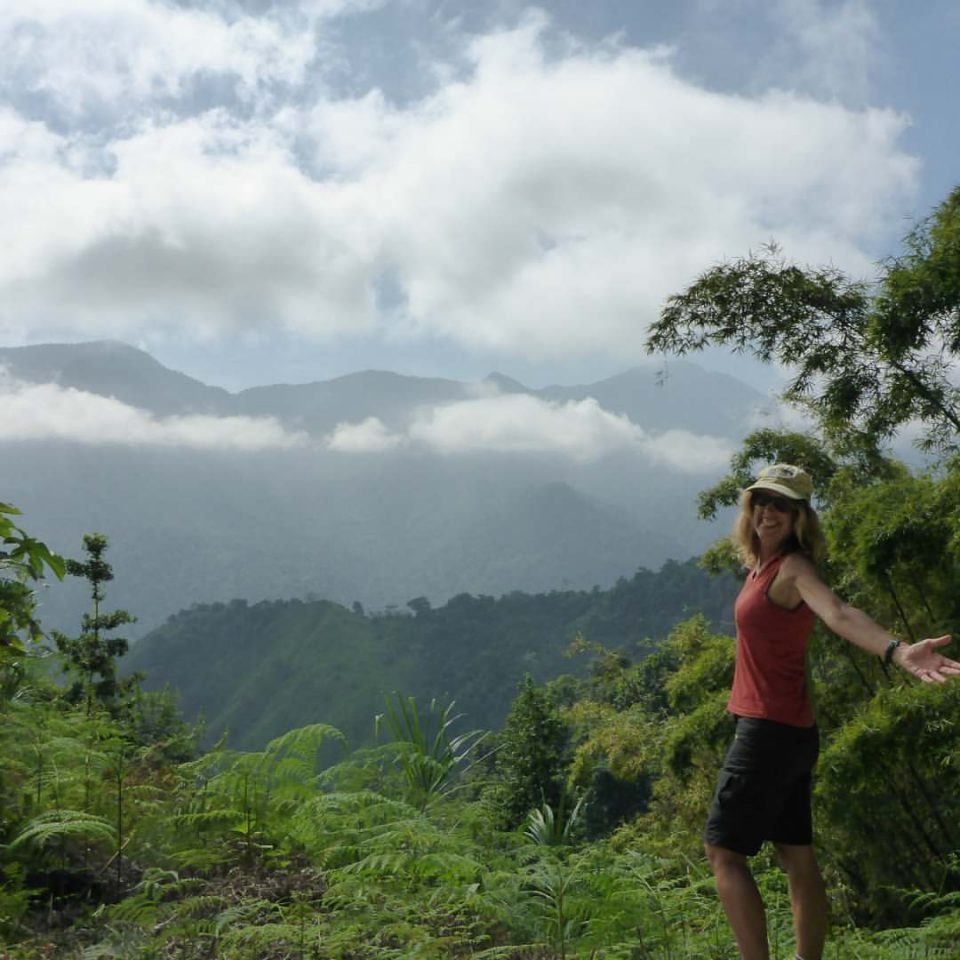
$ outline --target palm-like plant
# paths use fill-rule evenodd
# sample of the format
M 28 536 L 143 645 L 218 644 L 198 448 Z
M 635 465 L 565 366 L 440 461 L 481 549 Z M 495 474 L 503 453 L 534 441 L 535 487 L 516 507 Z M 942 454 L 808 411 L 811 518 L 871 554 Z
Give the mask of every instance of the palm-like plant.
M 485 731 L 476 730 L 454 736 L 450 730 L 464 715 L 454 713 L 454 701 L 442 707 L 435 698 L 431 700 L 426 710 L 421 710 L 414 697 L 395 694 L 392 700 L 388 698 L 386 713 L 377 716 L 374 723 L 378 732 L 384 722 L 395 740 L 396 760 L 406 781 L 408 802 L 422 810 L 438 797 L 447 795 L 454 788 L 456 775 L 476 763 L 479 748 L 489 734 Z
M 578 827 L 582 822 L 586 798 L 582 795 L 574 795 L 564 792 L 561 797 L 561 801 L 556 812 L 549 803 L 545 802 L 539 807 L 529 812 L 524 832 L 525 836 L 535 844 L 546 846 L 566 846 L 572 842 Z M 567 813 L 567 805 L 573 802 L 573 807 Z

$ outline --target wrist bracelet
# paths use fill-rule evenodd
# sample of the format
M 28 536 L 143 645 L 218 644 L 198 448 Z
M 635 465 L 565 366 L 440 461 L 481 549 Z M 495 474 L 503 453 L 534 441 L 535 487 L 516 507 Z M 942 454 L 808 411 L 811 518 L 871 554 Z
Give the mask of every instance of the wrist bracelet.
M 901 644 L 901 640 L 894 638 L 889 643 L 883 656 L 883 661 L 884 665 L 889 665 L 892 661 L 894 652 Z

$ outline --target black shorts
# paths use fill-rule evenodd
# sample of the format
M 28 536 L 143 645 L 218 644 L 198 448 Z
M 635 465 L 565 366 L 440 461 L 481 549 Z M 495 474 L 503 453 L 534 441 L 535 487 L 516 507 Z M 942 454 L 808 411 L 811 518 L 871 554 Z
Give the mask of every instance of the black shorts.
M 725 848 L 750 856 L 758 852 L 764 841 L 794 845 L 812 845 L 812 823 L 811 808 L 812 774 L 819 752 L 819 734 L 816 726 L 806 728 L 791 726 L 764 719 L 738 717 L 735 738 L 725 756 L 705 831 L 705 839 L 708 844 Z

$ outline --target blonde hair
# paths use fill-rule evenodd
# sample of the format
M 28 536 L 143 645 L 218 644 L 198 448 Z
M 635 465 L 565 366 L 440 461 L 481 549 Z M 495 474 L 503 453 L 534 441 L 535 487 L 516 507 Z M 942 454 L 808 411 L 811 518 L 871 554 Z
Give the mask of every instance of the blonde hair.
M 787 500 L 791 503 L 794 520 L 791 534 L 782 546 L 781 553 L 802 552 L 817 566 L 826 558 L 826 544 L 816 512 L 806 500 Z M 752 501 L 754 490 L 743 490 L 740 499 L 740 513 L 736 521 L 731 538 L 745 567 L 753 568 L 759 560 L 759 539 L 754 528 Z

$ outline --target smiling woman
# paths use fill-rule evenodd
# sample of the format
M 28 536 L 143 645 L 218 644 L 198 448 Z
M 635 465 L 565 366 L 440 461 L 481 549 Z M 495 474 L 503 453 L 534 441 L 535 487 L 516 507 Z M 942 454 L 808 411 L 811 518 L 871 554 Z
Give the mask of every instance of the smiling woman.
M 733 539 L 749 572 L 735 606 L 737 634 L 734 681 L 727 709 L 737 717 L 737 736 L 726 754 L 705 831 L 706 851 L 717 880 L 717 890 L 744 960 L 769 960 L 764 904 L 747 862 L 769 840 L 788 876 L 799 960 L 821 960 L 827 930 L 828 908 L 824 884 L 814 852 L 811 807 L 812 777 L 819 751 L 819 736 L 812 706 L 806 666 L 806 646 L 817 617 L 840 636 L 929 684 L 960 676 L 960 664 L 937 652 L 952 639 L 946 636 L 904 645 L 862 612 L 842 602 L 820 578 L 815 564 L 823 557 L 824 545 L 816 513 L 810 503 L 815 487 L 805 470 L 790 463 L 766 466 L 743 492 Z

